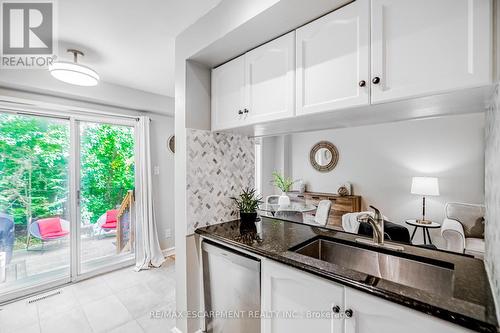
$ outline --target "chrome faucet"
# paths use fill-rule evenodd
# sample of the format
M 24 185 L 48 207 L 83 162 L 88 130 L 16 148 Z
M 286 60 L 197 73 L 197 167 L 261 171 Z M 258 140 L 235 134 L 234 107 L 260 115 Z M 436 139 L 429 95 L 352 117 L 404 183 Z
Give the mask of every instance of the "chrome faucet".
M 380 212 L 380 210 L 375 207 L 370 205 L 370 206 L 375 212 L 374 218 L 369 214 L 363 214 L 358 216 L 357 219 L 358 222 L 364 222 L 368 223 L 372 226 L 373 232 L 373 242 L 380 245 L 384 245 L 384 220 L 383 216 Z

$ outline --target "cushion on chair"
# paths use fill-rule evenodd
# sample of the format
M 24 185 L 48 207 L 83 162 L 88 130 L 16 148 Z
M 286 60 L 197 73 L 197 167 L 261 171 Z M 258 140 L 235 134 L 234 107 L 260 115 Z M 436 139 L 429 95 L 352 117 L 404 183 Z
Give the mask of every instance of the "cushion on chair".
M 59 217 L 55 217 L 51 218 L 41 219 L 37 221 L 41 237 L 42 236 L 43 237 L 49 233 L 60 232 L 62 231 L 62 229 Z
M 55 239 L 60 238 L 69 234 L 69 231 L 62 231 L 58 232 L 54 232 L 48 233 L 42 236 L 42 239 L 45 240 Z
M 117 221 L 118 210 L 116 209 L 112 210 L 108 210 L 106 213 L 106 223 L 116 223 Z
M 118 210 L 114 209 L 116 210 L 108 210 L 106 213 L 106 221 L 101 227 L 101 228 L 106 229 L 115 229 L 117 224 L 117 220 Z
M 476 238 L 466 238 L 465 243 L 465 251 L 463 251 L 467 254 L 473 255 L 473 256 L 482 258 L 484 256 L 485 248 L 485 243 L 484 239 Z
M 38 220 L 37 222 L 41 238 L 44 239 L 54 239 L 59 238 L 68 234 L 70 232 L 62 230 L 61 222 L 59 217 L 52 217 L 54 218 L 49 218 Z
M 475 238 L 484 239 L 484 223 L 485 207 L 482 205 L 476 205 L 456 203 L 448 203 L 445 209 L 447 218 L 455 220 L 461 223 L 463 227 L 465 237 L 468 238 L 470 237 Z
M 117 225 L 117 222 L 109 222 L 111 223 L 106 223 L 101 226 L 101 228 L 106 229 L 115 229 Z

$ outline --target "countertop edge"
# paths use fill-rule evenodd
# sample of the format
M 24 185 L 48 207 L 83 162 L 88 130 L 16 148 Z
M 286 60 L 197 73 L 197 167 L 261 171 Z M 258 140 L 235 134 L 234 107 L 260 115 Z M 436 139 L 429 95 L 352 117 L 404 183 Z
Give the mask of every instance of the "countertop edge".
M 478 332 L 492 333 L 496 333 L 500 332 L 498 328 L 493 325 L 471 317 L 434 306 L 414 299 L 409 297 L 378 289 L 342 276 L 328 272 L 310 265 L 300 263 L 294 260 L 266 251 L 260 251 L 253 247 L 216 235 L 204 231 L 196 228 L 195 233 L 201 237 L 223 243 L 235 248 L 239 248 L 248 252 L 295 268 L 300 270 L 341 284 L 383 299 L 435 317 Z

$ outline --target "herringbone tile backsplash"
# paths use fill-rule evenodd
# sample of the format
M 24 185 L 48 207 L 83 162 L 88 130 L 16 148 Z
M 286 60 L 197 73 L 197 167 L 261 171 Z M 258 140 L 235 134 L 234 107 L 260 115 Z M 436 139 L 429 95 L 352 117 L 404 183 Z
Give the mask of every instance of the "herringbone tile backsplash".
M 255 186 L 254 178 L 255 170 L 255 156 L 254 139 L 248 137 L 226 133 L 218 133 L 202 130 L 187 129 L 187 202 L 188 234 L 193 233 L 196 228 L 234 220 L 238 217 L 236 207 L 230 197 L 238 195 L 243 188 Z

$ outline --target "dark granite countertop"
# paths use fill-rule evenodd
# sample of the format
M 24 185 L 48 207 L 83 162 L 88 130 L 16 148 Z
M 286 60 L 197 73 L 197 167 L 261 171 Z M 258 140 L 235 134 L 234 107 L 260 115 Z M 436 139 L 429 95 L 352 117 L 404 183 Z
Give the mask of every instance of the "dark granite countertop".
M 397 255 L 409 258 L 419 257 L 424 261 L 434 260 L 443 261 L 454 265 L 454 280 L 453 295 L 448 297 L 413 288 L 382 279 L 373 279 L 368 275 L 290 251 L 288 250 L 315 237 L 332 238 L 339 242 L 353 243 L 359 235 L 296 223 L 263 217 L 257 229 L 242 229 L 238 220 L 197 229 L 195 232 L 205 238 L 229 245 L 288 265 L 296 268 L 376 296 L 454 323 L 479 332 L 499 332 L 492 294 L 482 260 L 443 251 L 436 251 L 404 244 L 404 251 Z

